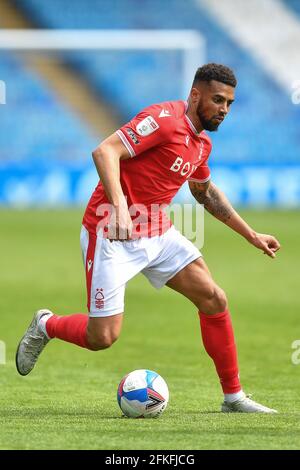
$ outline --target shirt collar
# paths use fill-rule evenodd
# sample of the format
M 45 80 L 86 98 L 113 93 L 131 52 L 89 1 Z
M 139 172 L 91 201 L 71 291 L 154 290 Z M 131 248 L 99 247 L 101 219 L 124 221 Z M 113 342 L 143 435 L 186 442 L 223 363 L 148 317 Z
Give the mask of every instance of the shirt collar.
M 185 117 L 187 121 L 189 126 L 192 130 L 197 136 L 200 136 L 201 133 L 197 131 L 197 130 L 190 119 L 189 118 L 185 113 Z
M 197 130 L 190 119 L 189 118 L 186 113 L 187 113 L 188 107 L 188 103 L 186 100 L 185 105 L 185 117 L 187 121 L 189 126 L 192 130 L 197 136 L 200 136 L 201 132 L 198 132 Z

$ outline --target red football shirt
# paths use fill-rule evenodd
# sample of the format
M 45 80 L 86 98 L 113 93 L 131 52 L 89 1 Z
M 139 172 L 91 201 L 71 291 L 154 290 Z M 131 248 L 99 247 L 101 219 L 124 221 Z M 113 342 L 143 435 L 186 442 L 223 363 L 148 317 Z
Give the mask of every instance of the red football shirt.
M 204 131 L 198 133 L 186 114 L 187 103 L 183 101 L 173 101 L 153 105 L 146 108 L 130 121 L 118 130 L 117 134 L 127 149 L 132 158 L 120 161 L 120 181 L 128 205 L 135 229 L 135 236 L 152 236 L 163 233 L 169 228 L 171 224 L 160 206 L 169 204 L 182 185 L 188 180 L 203 182 L 210 180 L 210 172 L 207 162 L 212 146 L 210 139 Z M 107 210 L 108 199 L 100 181 L 88 204 L 83 220 L 83 224 L 90 232 L 95 233 L 108 223 L 109 217 Z

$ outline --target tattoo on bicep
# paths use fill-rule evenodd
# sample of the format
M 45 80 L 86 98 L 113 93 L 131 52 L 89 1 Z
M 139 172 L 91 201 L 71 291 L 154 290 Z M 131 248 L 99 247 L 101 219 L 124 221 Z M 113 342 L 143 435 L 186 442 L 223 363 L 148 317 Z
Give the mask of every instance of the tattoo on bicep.
M 219 190 L 211 185 L 208 189 L 206 193 L 196 190 L 193 191 L 193 195 L 199 203 L 204 205 L 205 209 L 212 214 L 212 215 L 226 223 L 230 218 L 233 212 L 233 209 L 230 204 L 219 191 Z

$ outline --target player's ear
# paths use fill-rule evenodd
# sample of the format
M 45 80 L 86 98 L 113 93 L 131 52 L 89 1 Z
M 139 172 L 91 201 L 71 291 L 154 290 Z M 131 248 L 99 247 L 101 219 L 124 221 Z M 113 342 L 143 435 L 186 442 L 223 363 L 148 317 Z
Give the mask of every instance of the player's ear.
M 191 101 L 194 103 L 196 103 L 198 101 L 201 94 L 200 90 L 194 86 L 191 88 L 190 97 Z

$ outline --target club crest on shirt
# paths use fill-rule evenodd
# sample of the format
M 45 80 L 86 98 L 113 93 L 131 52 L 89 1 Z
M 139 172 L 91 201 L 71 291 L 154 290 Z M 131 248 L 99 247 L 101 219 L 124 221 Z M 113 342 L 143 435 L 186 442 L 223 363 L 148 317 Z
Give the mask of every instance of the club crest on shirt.
M 140 122 L 136 127 L 136 130 L 139 135 L 144 137 L 149 135 L 156 131 L 159 127 L 159 126 L 155 120 L 152 116 L 148 116 Z
M 100 310 L 104 308 L 104 297 L 103 288 L 97 288 L 96 291 L 94 299 L 95 301 L 95 307 Z

